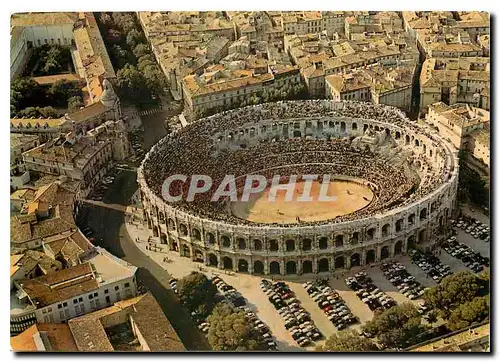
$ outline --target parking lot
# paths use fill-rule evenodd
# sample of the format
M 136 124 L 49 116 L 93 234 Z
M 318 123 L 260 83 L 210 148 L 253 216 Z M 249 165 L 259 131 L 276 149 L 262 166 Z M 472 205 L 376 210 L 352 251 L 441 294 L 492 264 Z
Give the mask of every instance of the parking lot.
M 245 308 L 254 313 L 259 320 L 269 328 L 269 334 L 276 343 L 280 351 L 290 351 L 313 350 L 316 345 L 324 343 L 324 339 L 315 341 L 303 348 L 298 345 L 297 341 L 285 327 L 286 321 L 270 301 L 261 286 L 263 277 L 226 272 L 194 263 L 189 259 L 181 257 L 177 254 L 168 252 L 155 252 L 145 249 L 147 236 L 141 236 L 138 245 L 143 251 L 175 277 L 180 278 L 194 270 L 201 271 L 210 278 L 218 276 L 227 283 L 233 286 L 246 302 Z M 327 280 L 327 284 L 343 302 L 346 311 L 356 317 L 357 322 L 345 327 L 357 330 L 366 322 L 373 318 L 374 313 L 365 302 L 356 295 L 356 291 L 350 289 L 345 280 L 364 270 L 371 281 L 379 290 L 374 293 L 379 297 L 386 296 L 399 304 L 409 302 L 419 305 L 422 301 L 421 297 L 410 299 L 410 294 L 404 295 L 402 291 L 413 290 L 406 285 L 398 285 L 394 282 L 393 275 L 389 277 L 385 275 L 379 264 L 368 267 L 357 268 L 334 275 L 319 277 Z M 316 276 L 287 277 L 283 279 L 296 299 L 301 302 L 299 304 L 310 317 L 311 322 L 321 335 L 327 337 L 338 330 L 332 321 L 333 317 L 318 306 L 318 302 L 314 300 L 304 287 L 304 282 L 316 280 Z M 423 287 L 433 287 L 437 282 L 427 272 L 408 256 L 399 256 L 393 260 L 399 263 L 395 268 L 405 270 L 404 279 L 411 275 L 412 279 Z M 447 265 L 451 273 L 470 269 L 462 261 L 441 249 L 435 252 L 436 264 L 430 263 L 431 269 L 435 267 L 445 271 Z M 489 256 L 489 243 L 475 238 L 458 228 L 456 238 L 461 243 L 468 245 L 485 256 Z M 126 225 L 133 240 L 135 234 L 149 235 L 149 231 L 141 226 Z M 337 303 L 333 308 L 344 318 L 346 312 Z M 168 263 L 163 260 L 167 254 Z

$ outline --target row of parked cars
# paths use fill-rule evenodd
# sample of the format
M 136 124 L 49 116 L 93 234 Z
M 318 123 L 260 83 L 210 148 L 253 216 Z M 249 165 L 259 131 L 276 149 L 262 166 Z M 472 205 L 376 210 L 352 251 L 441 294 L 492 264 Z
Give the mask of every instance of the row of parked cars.
M 323 310 L 327 317 L 338 330 L 344 329 L 351 325 L 358 323 L 358 319 L 351 311 L 345 302 L 337 292 L 329 286 L 327 281 L 324 280 L 308 281 L 302 285 L 309 295 L 317 304 L 319 308 Z
M 479 252 L 475 252 L 471 247 L 463 243 L 458 242 L 455 237 L 451 237 L 443 244 L 443 248 L 445 252 L 456 258 L 461 260 L 466 266 L 474 272 L 479 272 L 483 270 L 483 266 L 489 266 L 490 262 L 488 257 L 483 257 Z
M 246 317 L 248 321 L 254 329 L 260 334 L 262 339 L 266 345 L 268 351 L 274 351 L 279 350 L 269 328 L 263 321 L 259 319 L 255 313 L 249 308 L 244 306 L 237 307 L 244 312 Z
M 468 217 L 464 216 L 459 218 L 458 220 L 452 220 L 452 225 L 462 229 L 468 233 L 476 239 L 480 239 L 486 242 L 490 242 L 490 230 L 489 226 L 472 217 Z
M 450 267 L 442 263 L 439 258 L 432 254 L 427 253 L 427 254 L 424 253 L 415 249 L 411 249 L 409 252 L 409 257 L 411 262 L 416 265 L 420 268 L 430 277 L 438 284 L 444 277 L 453 274 Z
M 305 347 L 322 338 L 323 336 L 312 320 L 310 314 L 301 306 L 300 301 L 296 298 L 294 293 L 285 282 L 273 282 L 263 279 L 259 285 L 284 321 L 284 325 L 299 346 Z
M 226 300 L 235 307 L 241 307 L 246 305 L 246 300 L 233 286 L 228 284 L 218 276 L 212 277 L 212 282 L 217 288 L 220 294 L 223 295 Z
M 121 171 L 122 170 L 114 168 L 104 176 L 93 190 L 90 196 L 91 200 L 101 201 L 103 198 L 104 193 L 105 193 L 109 186 L 109 185 L 113 183 L 116 177 Z
M 388 262 L 383 262 L 380 267 L 384 275 L 389 282 L 394 286 L 404 295 L 408 298 L 412 300 L 416 299 L 420 297 L 424 294 L 424 287 L 417 281 L 415 279 L 400 262 L 392 261 Z
M 367 275 L 365 271 L 357 272 L 353 277 L 346 278 L 345 281 L 348 287 L 352 290 L 356 292 L 356 296 L 372 310 L 371 311 L 388 309 L 397 304 L 395 300 L 377 287 L 373 282 L 373 280 Z

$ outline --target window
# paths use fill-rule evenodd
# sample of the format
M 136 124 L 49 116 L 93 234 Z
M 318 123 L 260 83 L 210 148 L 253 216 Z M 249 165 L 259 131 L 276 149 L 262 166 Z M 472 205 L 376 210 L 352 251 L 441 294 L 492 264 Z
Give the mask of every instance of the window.
M 50 306 L 48 309 L 49 314 L 50 313 L 52 312 L 52 308 Z
M 95 297 L 99 296 L 98 295 L 98 292 L 96 292 L 92 295 Z
M 100 303 L 99 299 L 96 299 L 95 302 L 97 308 L 100 308 Z
M 78 300 L 79 302 L 83 302 L 83 297 L 79 297 Z
M 62 305 L 60 304 L 58 304 L 58 309 L 61 309 L 62 307 Z
M 88 297 L 89 300 L 92 300 L 93 299 L 93 295 L 91 294 L 89 294 Z
M 126 287 L 124 288 L 128 288 L 130 285 L 130 284 L 128 281 L 127 284 L 126 282 L 124 286 Z
M 74 299 L 73 302 L 73 304 L 77 304 L 78 300 L 76 299 Z
M 119 290 L 119 286 L 115 286 L 114 290 L 115 288 L 115 291 L 117 291 Z
M 66 301 L 65 303 L 64 301 L 63 306 L 66 307 L 68 306 Z
M 48 312 L 45 310 L 46 309 L 42 310 L 42 314 L 46 314 Z
M 116 295 L 116 299 L 118 300 L 122 299 L 121 298 L 120 292 L 117 292 Z
M 105 289 L 104 292 L 106 294 L 108 294 L 109 290 L 108 292 L 108 289 Z
M 59 311 L 59 314 L 61 321 L 64 319 L 64 312 L 63 311 Z

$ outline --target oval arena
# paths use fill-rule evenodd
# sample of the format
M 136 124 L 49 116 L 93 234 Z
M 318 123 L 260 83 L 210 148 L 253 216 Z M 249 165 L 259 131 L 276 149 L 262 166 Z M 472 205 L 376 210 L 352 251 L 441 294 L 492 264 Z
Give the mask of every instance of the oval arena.
M 224 112 L 199 120 L 169 135 L 152 147 L 137 172 L 146 224 L 168 249 L 206 265 L 245 273 L 286 275 L 331 272 L 335 270 L 370 264 L 406 252 L 409 246 L 428 241 L 436 235 L 440 227 L 445 226 L 454 207 L 458 181 L 458 155 L 455 148 L 432 131 L 408 120 L 402 111 L 396 108 L 368 103 L 310 100 L 260 104 Z M 328 188 L 338 197 L 337 204 L 323 205 L 319 202 L 303 206 L 293 203 L 272 204 L 261 201 L 266 194 L 257 195 L 245 203 L 226 200 L 211 202 L 210 193 L 196 195 L 194 202 L 183 201 L 168 203 L 162 198 L 162 184 L 167 177 L 174 174 L 191 175 L 209 175 L 217 185 L 227 175 L 234 175 L 236 179 L 252 174 L 264 175 L 270 181 L 276 174 L 286 178 L 290 175 L 330 175 L 332 181 Z M 184 194 L 187 190 L 181 185 L 176 192 Z

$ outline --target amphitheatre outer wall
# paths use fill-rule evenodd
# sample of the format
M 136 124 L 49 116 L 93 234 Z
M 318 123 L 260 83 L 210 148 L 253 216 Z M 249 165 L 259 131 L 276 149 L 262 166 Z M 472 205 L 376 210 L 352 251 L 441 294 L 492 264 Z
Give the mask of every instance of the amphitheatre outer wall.
M 454 208 L 458 183 L 458 159 L 457 150 L 431 130 L 423 128 L 408 120 L 402 111 L 392 107 L 386 107 L 390 117 L 398 117 L 398 122 L 376 119 L 367 119 L 355 114 L 351 117 L 335 116 L 322 117 L 305 115 L 288 119 L 273 119 L 242 123 L 236 128 L 213 134 L 212 141 L 222 148 L 230 148 L 243 142 L 249 147 L 263 137 L 297 138 L 354 137 L 362 136 L 367 128 L 387 131 L 402 149 L 409 149 L 439 166 L 443 171 L 444 181 L 429 193 L 401 206 L 363 218 L 341 222 L 335 221 L 314 225 L 241 225 L 204 218 L 174 207 L 166 202 L 149 188 L 143 173 L 144 161 L 138 171 L 138 183 L 140 187 L 145 221 L 154 234 L 171 250 L 194 261 L 232 271 L 266 275 L 287 275 L 325 272 L 365 265 L 406 253 L 408 245 L 429 241 L 440 227 L 446 226 Z M 317 101 L 304 101 L 315 102 L 321 107 L 342 109 L 347 102 Z M 155 145 L 146 156 L 157 151 Z M 229 112 L 237 116 L 238 109 Z M 370 107 L 369 103 L 359 106 Z

